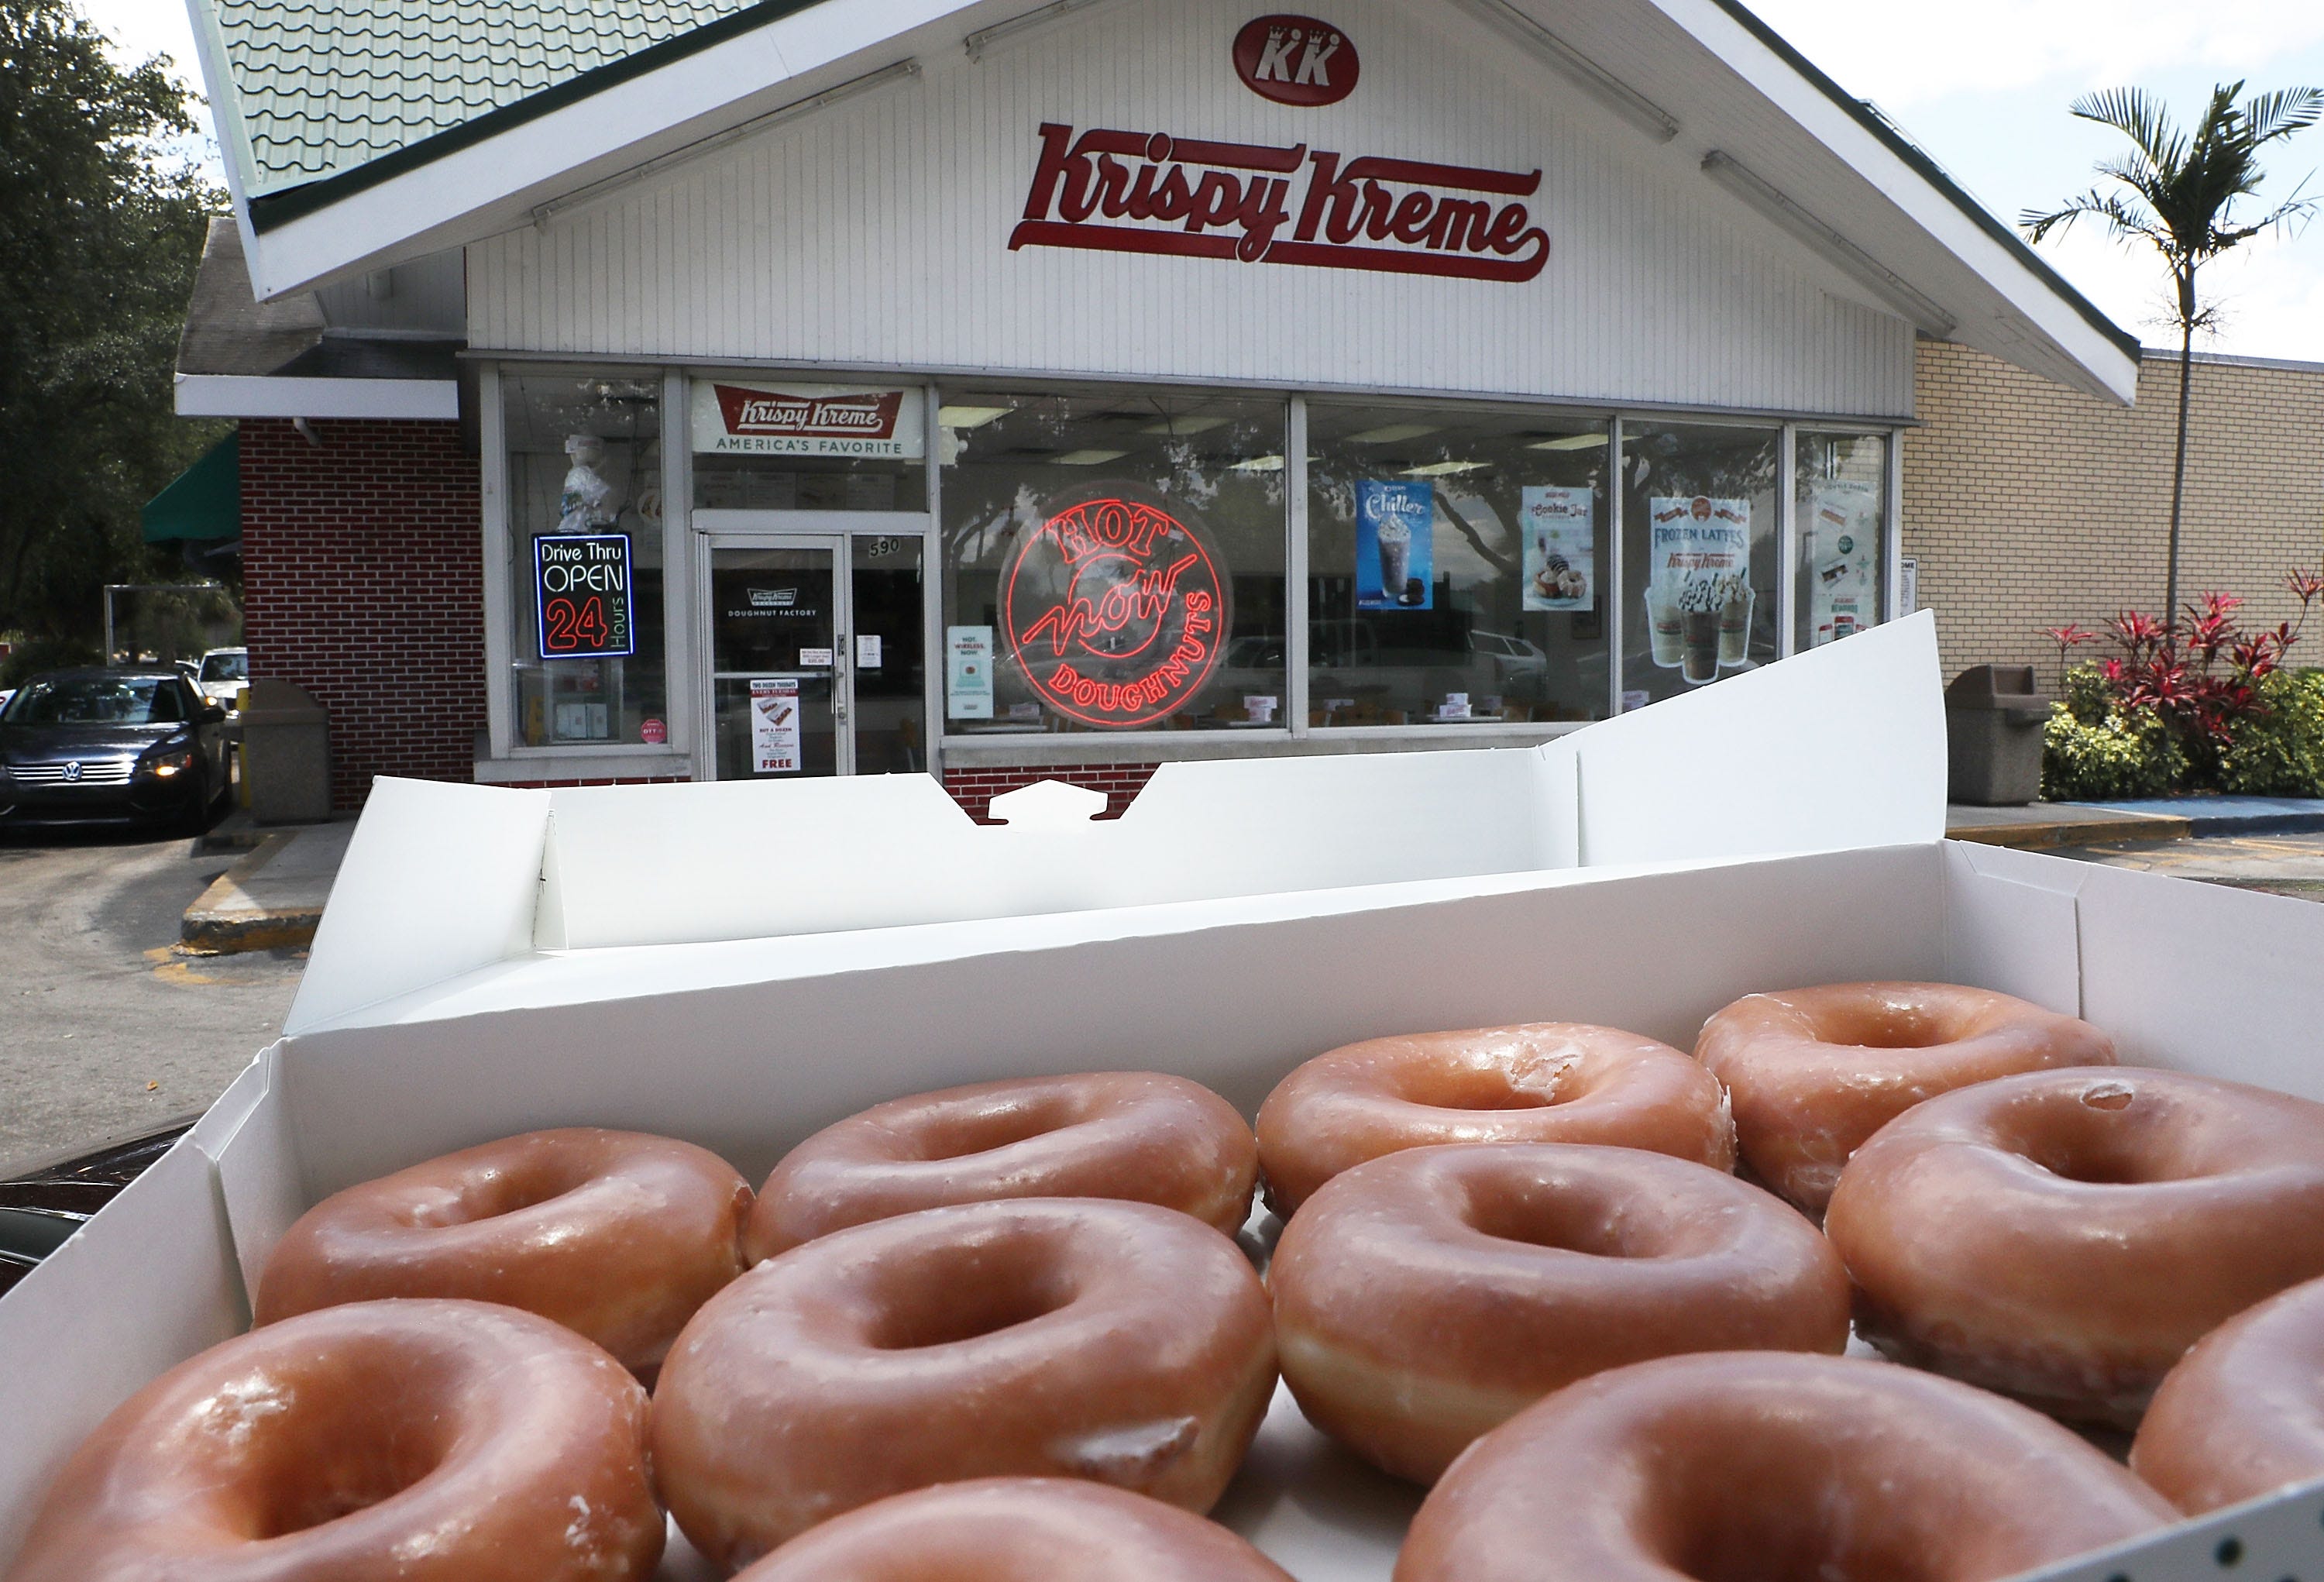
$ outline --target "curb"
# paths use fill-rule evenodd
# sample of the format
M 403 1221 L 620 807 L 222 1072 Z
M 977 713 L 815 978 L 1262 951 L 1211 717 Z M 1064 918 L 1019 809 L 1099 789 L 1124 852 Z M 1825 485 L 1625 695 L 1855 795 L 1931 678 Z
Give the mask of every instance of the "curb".
M 1997 826 L 1969 826 L 1947 829 L 1947 839 L 2023 849 L 2035 849 L 2098 844 L 2127 839 L 2159 842 L 2185 839 L 2200 831 L 2200 822 L 2184 818 L 2140 814 L 2132 819 L 2118 816 L 2104 819 L 2049 822 Z
M 257 903 L 243 886 L 290 842 L 292 833 L 280 832 L 262 836 L 254 848 L 211 884 L 183 913 L 180 942 L 174 948 L 179 954 L 202 957 L 306 946 L 311 942 L 322 912 L 321 905 L 270 908 Z

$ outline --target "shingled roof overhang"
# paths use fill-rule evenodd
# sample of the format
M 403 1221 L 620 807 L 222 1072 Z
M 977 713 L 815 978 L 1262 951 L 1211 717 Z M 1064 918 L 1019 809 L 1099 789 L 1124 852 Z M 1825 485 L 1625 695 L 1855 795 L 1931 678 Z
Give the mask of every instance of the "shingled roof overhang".
M 1667 153 L 1703 167 L 1707 202 L 1738 202 L 1868 283 L 1873 296 L 1929 333 L 1972 345 L 2061 383 L 2125 403 L 2135 393 L 2138 345 L 1869 106 L 1848 95 L 1736 0 L 1460 0 L 1470 11 L 1506 5 L 1646 102 L 1686 107 Z M 269 296 L 495 234 L 529 219 L 531 211 L 696 143 L 908 60 L 959 51 L 968 34 L 1049 9 L 1015 0 L 763 0 L 315 180 L 238 196 L 251 238 L 254 287 Z M 221 135 L 249 177 L 247 137 Z

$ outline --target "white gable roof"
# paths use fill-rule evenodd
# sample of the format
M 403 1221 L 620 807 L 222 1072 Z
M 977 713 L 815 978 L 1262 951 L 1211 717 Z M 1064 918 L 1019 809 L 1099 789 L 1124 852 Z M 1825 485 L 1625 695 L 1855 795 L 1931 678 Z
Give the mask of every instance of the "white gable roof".
M 1849 98 L 1733 0 L 1407 0 L 1462 10 L 1494 25 L 1536 69 L 1545 95 L 1587 96 L 1612 107 L 1657 159 L 1754 227 L 1851 282 L 1854 294 L 1930 334 L 1971 345 L 2070 386 L 2124 402 L 2135 392 L 2137 346 L 1867 106 Z M 821 0 L 821 4 L 756 7 L 706 30 L 698 48 L 684 37 L 324 180 L 238 201 L 250 236 L 253 284 L 269 296 L 530 225 L 534 212 L 737 129 L 803 113 L 865 82 L 908 77 L 919 63 L 1008 45 L 1007 33 L 1073 25 L 1071 14 L 1136 5 L 1140 0 L 1074 0 L 1028 10 L 1021 0 Z M 924 86 L 906 80 L 884 91 L 909 95 Z

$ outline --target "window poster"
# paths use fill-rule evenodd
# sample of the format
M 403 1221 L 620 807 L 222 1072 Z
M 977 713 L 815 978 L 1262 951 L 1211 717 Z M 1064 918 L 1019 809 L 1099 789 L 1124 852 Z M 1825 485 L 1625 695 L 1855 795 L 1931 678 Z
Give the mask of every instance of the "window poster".
M 799 682 L 797 678 L 752 679 L 749 683 L 753 772 L 759 774 L 794 773 L 801 772 L 803 753 Z
M 946 631 L 946 717 L 958 719 L 991 719 L 994 706 L 992 673 L 994 628 L 989 625 L 952 625 Z
M 1357 485 L 1355 595 L 1356 608 L 1370 610 L 1427 610 L 1433 606 L 1432 540 L 1434 495 L 1431 482 L 1363 480 Z
M 1595 490 L 1586 486 L 1526 486 L 1521 491 L 1520 523 L 1523 542 L 1523 608 L 1527 611 L 1567 611 L 1590 608 L 1594 603 L 1592 578 L 1595 561 Z
M 1819 646 L 1877 623 L 1879 493 L 1874 483 L 1859 480 L 1827 480 L 1815 485 L 1810 497 L 1805 551 L 1809 586 L 1809 647 Z
M 1662 668 L 1678 668 L 1691 685 L 1715 680 L 1719 669 L 1746 663 L 1755 595 L 1749 581 L 1750 500 L 1702 496 L 1649 496 L 1648 580 L 1646 600 L 1653 663 Z

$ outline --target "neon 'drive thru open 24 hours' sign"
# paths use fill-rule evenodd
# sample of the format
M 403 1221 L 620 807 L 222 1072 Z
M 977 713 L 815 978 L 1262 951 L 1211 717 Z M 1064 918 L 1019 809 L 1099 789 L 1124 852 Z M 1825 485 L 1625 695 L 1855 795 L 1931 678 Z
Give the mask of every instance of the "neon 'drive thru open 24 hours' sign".
M 1231 625 L 1229 587 L 1217 557 L 1199 527 L 1126 487 L 1095 489 L 1050 507 L 1040 523 L 1021 530 L 1002 572 L 1001 623 L 1010 655 L 1047 707 L 1088 726 L 1115 729 L 1150 725 L 1179 710 L 1201 692 L 1215 669 Z

